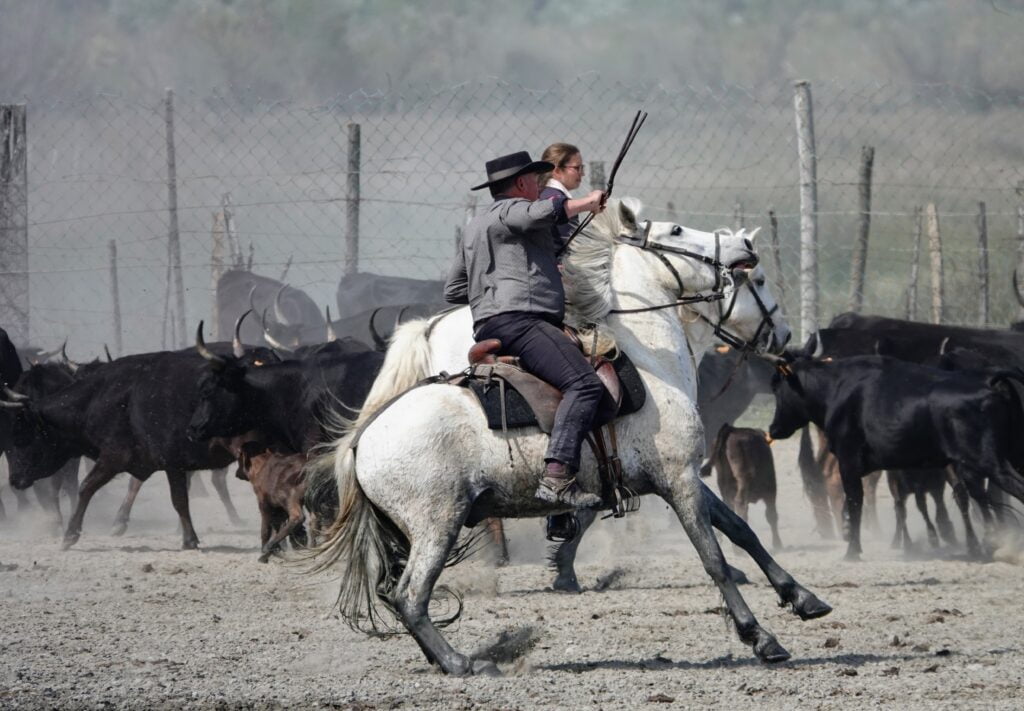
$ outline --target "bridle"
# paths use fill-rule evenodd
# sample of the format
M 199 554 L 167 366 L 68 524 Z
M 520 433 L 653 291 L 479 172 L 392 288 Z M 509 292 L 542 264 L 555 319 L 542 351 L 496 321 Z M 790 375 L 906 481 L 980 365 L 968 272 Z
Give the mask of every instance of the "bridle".
M 643 235 L 639 240 L 625 239 L 620 242 L 651 253 L 666 267 L 676 282 L 679 291 L 674 301 L 660 305 L 630 309 L 613 309 L 608 313 L 638 313 L 694 304 L 718 302 L 718 318 L 715 322 L 699 311 L 695 311 L 696 316 L 711 326 L 717 339 L 742 352 L 754 352 L 766 328 L 773 331 L 775 325 L 772 317 L 779 307 L 778 303 L 769 310 L 750 281 L 745 276 L 737 276 L 732 269 L 721 261 L 721 232 L 714 232 L 715 248 L 713 257 L 679 247 L 652 242 L 649 238 L 653 223 L 648 220 Z M 714 285 L 709 293 L 686 296 L 683 281 L 678 271 L 666 257 L 664 253 L 675 254 L 704 263 L 712 268 L 715 278 Z M 730 317 L 734 309 L 740 290 L 744 286 L 748 287 L 761 313 L 761 320 L 752 339 L 746 340 L 727 329 L 724 324 Z M 733 286 L 730 299 L 726 305 L 726 287 Z

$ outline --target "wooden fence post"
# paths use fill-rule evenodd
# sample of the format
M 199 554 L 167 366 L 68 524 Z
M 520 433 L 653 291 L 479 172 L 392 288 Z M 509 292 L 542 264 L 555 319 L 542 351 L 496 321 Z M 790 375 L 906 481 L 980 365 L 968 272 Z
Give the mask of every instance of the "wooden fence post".
M 212 213 L 211 242 L 211 268 L 210 272 L 211 316 L 208 322 L 211 326 L 211 335 L 214 341 L 219 340 L 220 332 L 219 315 L 217 299 L 217 292 L 219 281 L 225 270 L 225 223 L 223 209 Z
M 919 206 L 915 206 L 914 210 L 915 228 L 915 235 L 912 256 L 910 283 L 907 289 L 906 297 L 906 320 L 917 320 L 917 297 L 920 253 L 923 231 L 923 209 Z
M 801 343 L 817 330 L 819 309 L 817 250 L 817 199 L 816 154 L 810 84 L 806 81 L 797 81 L 795 85 L 794 105 L 796 121 L 799 164 L 801 246 L 800 261 L 800 313 Z
M 783 312 L 786 313 L 785 304 L 786 291 L 784 274 L 782 268 L 781 256 L 779 239 L 778 218 L 773 208 L 769 208 L 768 214 L 770 227 L 770 249 L 772 254 L 775 277 L 775 282 L 778 288 L 778 301 Z
M 982 200 L 979 204 L 979 212 L 976 219 L 978 232 L 980 298 L 979 303 L 979 326 L 984 327 L 988 325 L 990 318 L 990 299 L 989 266 L 987 223 L 986 203 Z
M 591 161 L 589 169 L 591 186 L 591 190 L 605 190 L 606 186 L 606 181 L 604 161 Z
M 859 199 L 860 207 L 858 237 L 855 243 L 851 261 L 850 293 L 848 303 L 848 311 L 859 312 L 863 308 L 864 284 L 870 227 L 871 205 L 871 188 L 874 153 L 874 148 L 870 146 L 863 146 L 861 156 L 861 164 L 859 176 Z
M 666 206 L 667 216 L 669 221 L 675 224 L 679 224 L 678 212 L 675 205 L 673 201 L 668 201 Z
M 1014 284 L 1015 292 L 1018 284 L 1023 283 L 1019 280 L 1024 280 L 1024 181 L 1019 181 L 1016 187 L 1016 193 L 1018 197 L 1017 218 L 1018 258 L 1017 268 L 1015 274 Z M 1018 302 L 1017 321 L 1024 321 L 1024 300 L 1019 292 L 1015 293 Z
M 119 296 L 119 285 L 117 267 L 117 249 L 115 240 L 109 240 L 110 275 L 113 309 L 114 347 L 118 358 L 123 354 L 122 327 L 121 312 Z
M 174 129 L 174 91 L 168 87 L 165 92 L 165 121 L 169 223 L 168 228 L 168 256 L 173 282 L 173 288 L 175 292 L 176 314 L 177 321 L 176 328 L 177 337 L 184 339 L 186 318 L 179 229 L 178 224 L 178 215 Z M 176 347 L 185 347 L 185 342 L 172 339 L 171 343 Z M 170 281 L 167 288 L 171 288 Z
M 745 225 L 745 215 L 744 215 L 742 202 L 737 197 L 737 199 L 733 207 L 733 224 L 735 230 L 739 230 L 744 229 Z
M 941 240 L 937 210 L 935 203 L 928 203 L 926 210 L 927 227 L 931 260 L 931 322 L 940 325 L 943 321 L 944 282 Z
M 27 108 L 25 104 L 12 105 L 0 105 L 0 288 L 0 322 L 15 343 L 23 346 L 28 344 L 30 335 L 29 310 L 28 233 L 27 131 Z
M 223 216 L 224 228 L 226 234 L 229 252 L 231 256 L 230 262 L 233 268 L 240 269 L 244 266 L 244 260 L 241 247 L 235 227 L 234 216 L 232 208 L 232 196 L 230 192 L 222 194 L 221 203 L 221 212 Z
M 361 128 L 359 123 L 348 123 L 348 155 L 347 194 L 346 198 L 347 210 L 346 253 L 344 267 L 344 275 L 351 275 L 357 273 L 359 268 L 360 196 L 361 187 L 360 182 L 361 160 Z

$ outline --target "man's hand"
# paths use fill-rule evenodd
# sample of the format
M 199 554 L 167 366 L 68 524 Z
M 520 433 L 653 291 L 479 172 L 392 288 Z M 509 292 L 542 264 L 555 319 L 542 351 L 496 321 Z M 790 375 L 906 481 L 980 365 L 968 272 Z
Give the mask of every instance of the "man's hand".
M 570 218 L 582 212 L 602 213 L 605 208 L 607 197 L 605 192 L 600 190 L 594 190 L 583 198 L 567 200 L 565 204 L 566 213 Z

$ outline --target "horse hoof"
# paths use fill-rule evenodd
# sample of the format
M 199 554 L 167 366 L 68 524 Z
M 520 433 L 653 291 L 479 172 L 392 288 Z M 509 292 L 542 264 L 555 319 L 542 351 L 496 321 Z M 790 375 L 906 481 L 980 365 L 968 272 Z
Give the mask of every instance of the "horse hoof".
M 771 637 L 766 635 L 754 647 L 754 651 L 756 655 L 762 662 L 773 664 L 788 661 L 791 657 L 790 653 L 778 643 L 778 641 Z
M 114 537 L 120 537 L 126 532 L 127 528 L 127 521 L 115 521 L 110 531 L 110 535 Z
M 582 589 L 574 575 L 570 578 L 565 578 L 559 577 L 555 579 L 552 585 L 552 590 L 558 592 L 578 594 L 582 593 Z
M 193 539 L 184 541 L 182 545 L 182 550 L 197 550 L 199 547 L 199 543 L 198 539 Z
M 860 553 L 856 552 L 847 552 L 845 556 L 844 555 L 844 560 L 848 562 L 860 562 L 861 560 Z
M 260 556 L 259 555 L 258 562 L 263 564 L 267 564 L 269 560 L 269 554 L 264 554 Z
M 504 675 L 502 673 L 494 663 L 488 660 L 473 660 L 472 662 L 471 671 L 472 675 L 478 676 L 500 677 Z
M 737 585 L 743 585 L 750 584 L 750 580 L 743 571 L 733 566 L 726 564 L 730 581 Z
M 81 534 L 71 534 L 69 535 L 65 535 L 61 545 L 61 550 L 65 551 L 69 549 L 77 543 Z
M 800 588 L 791 600 L 793 612 L 799 616 L 801 620 L 806 621 L 822 617 L 829 614 L 833 608 L 829 605 L 804 588 Z

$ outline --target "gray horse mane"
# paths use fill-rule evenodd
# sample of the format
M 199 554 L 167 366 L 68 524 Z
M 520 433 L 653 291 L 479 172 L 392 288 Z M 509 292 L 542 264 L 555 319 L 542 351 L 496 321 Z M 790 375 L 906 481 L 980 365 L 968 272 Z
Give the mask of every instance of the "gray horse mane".
M 596 216 L 588 227 L 579 233 L 572 243 L 567 257 L 564 261 L 564 278 L 567 300 L 567 321 L 575 325 L 596 324 L 602 323 L 612 308 L 612 293 L 611 280 L 612 254 L 616 245 L 615 238 L 621 235 L 631 235 L 637 230 L 642 203 L 638 199 L 629 197 L 619 200 L 611 200 L 604 212 Z

